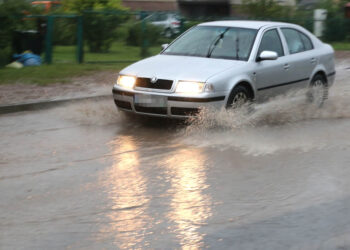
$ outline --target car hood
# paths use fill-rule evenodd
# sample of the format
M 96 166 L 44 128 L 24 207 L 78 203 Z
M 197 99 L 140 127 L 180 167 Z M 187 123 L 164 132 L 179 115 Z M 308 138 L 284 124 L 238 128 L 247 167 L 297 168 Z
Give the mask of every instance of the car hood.
M 140 61 L 129 66 L 120 72 L 120 74 L 133 75 L 133 76 L 150 78 L 155 77 L 159 79 L 184 80 L 205 82 L 206 80 L 214 75 L 233 67 L 237 68 L 246 65 L 245 61 L 230 60 L 199 57 L 168 55 L 158 55 Z

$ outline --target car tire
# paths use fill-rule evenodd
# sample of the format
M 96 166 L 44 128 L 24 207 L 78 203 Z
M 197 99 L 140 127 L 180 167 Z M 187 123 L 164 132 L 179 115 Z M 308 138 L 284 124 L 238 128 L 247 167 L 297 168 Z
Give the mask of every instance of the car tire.
M 241 85 L 239 85 L 234 88 L 230 94 L 230 95 L 227 102 L 226 109 L 236 109 L 241 107 L 251 101 L 251 97 L 249 92 L 247 88 Z
M 326 99 L 327 101 L 328 97 L 328 89 L 327 80 L 323 75 L 319 74 L 317 74 L 312 80 L 309 89 L 307 93 L 307 98 L 308 102 L 314 104 L 319 107 L 323 106 Z

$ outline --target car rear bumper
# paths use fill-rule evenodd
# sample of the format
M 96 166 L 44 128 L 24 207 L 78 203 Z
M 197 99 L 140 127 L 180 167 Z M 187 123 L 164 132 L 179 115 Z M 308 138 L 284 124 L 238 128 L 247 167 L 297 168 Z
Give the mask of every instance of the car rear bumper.
M 124 90 L 113 88 L 113 95 L 115 103 L 118 108 L 123 111 L 132 112 L 138 114 L 144 115 L 161 117 L 182 118 L 187 118 L 194 115 L 198 114 L 201 108 L 212 107 L 219 109 L 224 106 L 225 100 L 225 95 L 209 96 L 198 97 L 178 96 L 170 94 L 163 93 L 145 92 L 132 91 Z M 136 94 L 153 95 L 160 95 L 166 98 L 166 106 L 154 106 L 156 107 L 143 106 L 136 103 L 134 98 Z

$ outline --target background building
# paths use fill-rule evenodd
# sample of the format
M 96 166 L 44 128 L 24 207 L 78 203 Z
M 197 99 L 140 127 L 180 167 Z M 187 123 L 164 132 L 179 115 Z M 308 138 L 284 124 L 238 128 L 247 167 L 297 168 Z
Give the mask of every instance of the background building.
M 236 14 L 236 8 L 237 10 L 244 0 L 123 0 L 124 5 L 128 7 L 133 10 L 158 11 L 180 11 L 183 15 L 188 16 L 228 16 L 232 14 Z M 276 0 L 279 4 L 287 6 L 296 6 L 296 0 Z
M 124 6 L 128 7 L 132 10 L 156 11 L 178 11 L 178 5 L 177 0 L 123 0 L 123 2 Z

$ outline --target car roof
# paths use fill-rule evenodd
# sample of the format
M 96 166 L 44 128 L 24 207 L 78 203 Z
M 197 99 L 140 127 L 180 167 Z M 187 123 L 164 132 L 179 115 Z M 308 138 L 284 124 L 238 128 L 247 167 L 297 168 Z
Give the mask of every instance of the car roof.
M 263 27 L 277 26 L 282 25 L 291 25 L 288 23 L 279 22 L 265 21 L 255 21 L 237 20 L 230 20 L 226 21 L 215 21 L 198 24 L 201 26 L 214 26 L 233 27 L 246 28 L 255 29 L 259 29 Z

